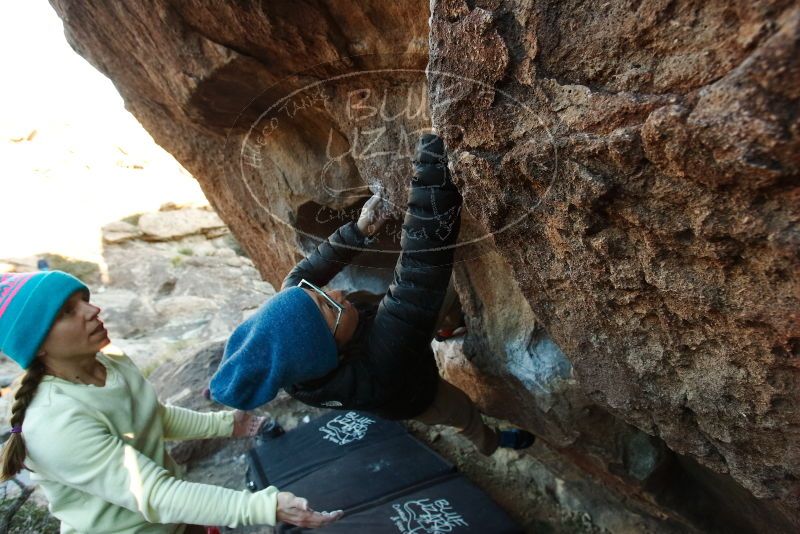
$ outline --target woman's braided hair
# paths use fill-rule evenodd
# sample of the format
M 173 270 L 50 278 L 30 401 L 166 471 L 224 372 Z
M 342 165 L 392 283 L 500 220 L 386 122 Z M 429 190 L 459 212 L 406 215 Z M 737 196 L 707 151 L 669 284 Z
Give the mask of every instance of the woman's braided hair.
M 20 385 L 15 394 L 10 421 L 12 428 L 22 426 L 26 411 L 35 394 L 38 387 L 45 373 L 45 367 L 40 360 L 34 359 L 21 380 Z M 27 452 L 22 434 L 18 433 L 11 433 L 9 439 L 4 443 L 2 454 L 2 472 L 0 472 L 0 481 L 7 481 L 19 473 L 23 468 Z

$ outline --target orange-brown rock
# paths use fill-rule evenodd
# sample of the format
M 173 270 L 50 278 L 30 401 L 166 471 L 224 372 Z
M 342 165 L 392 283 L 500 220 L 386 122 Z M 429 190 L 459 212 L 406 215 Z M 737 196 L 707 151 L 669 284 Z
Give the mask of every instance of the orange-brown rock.
M 276 285 L 301 254 L 354 214 L 370 190 L 384 189 L 400 214 L 409 170 L 409 151 L 420 131 L 433 125 L 447 141 L 453 172 L 466 200 L 464 239 L 454 277 L 470 330 L 465 340 L 439 346 L 443 373 L 464 387 L 490 413 L 537 431 L 554 450 L 665 524 L 721 529 L 795 531 L 800 527 L 800 228 L 800 6 L 792 0 L 577 1 L 489 0 L 262 2 L 139 1 L 119 2 L 52 0 L 74 48 L 114 81 L 132 114 L 197 178 L 214 207 L 270 282 Z M 378 253 L 367 254 L 335 283 L 379 291 L 386 284 L 397 250 L 397 225 L 384 233 Z

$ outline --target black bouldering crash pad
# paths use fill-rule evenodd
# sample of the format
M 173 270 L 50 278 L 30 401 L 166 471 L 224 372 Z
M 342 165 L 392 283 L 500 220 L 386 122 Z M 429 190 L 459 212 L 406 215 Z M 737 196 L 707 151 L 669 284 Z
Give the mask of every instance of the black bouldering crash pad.
M 410 435 L 400 423 L 380 419 L 370 414 L 352 411 L 331 413 L 277 437 L 264 439 L 248 453 L 247 485 L 253 492 L 271 485 L 307 498 L 312 507 L 319 510 L 345 510 L 345 517 L 318 532 L 353 532 L 419 534 L 442 534 L 451 532 L 514 533 L 523 532 L 487 495 L 456 472 L 454 466 Z M 303 532 L 298 527 L 280 525 L 279 532 Z
M 485 493 L 459 474 L 454 474 L 434 484 L 413 490 L 384 502 L 381 500 L 359 511 L 348 513 L 341 519 L 325 527 L 312 530 L 316 533 L 422 534 L 476 533 L 487 534 L 523 534 L 523 529 L 514 523 Z M 294 534 L 312 531 L 296 527 L 285 527 L 280 531 Z
M 248 452 L 248 485 L 253 491 L 272 485 L 282 487 L 310 473 L 319 467 L 359 449 L 372 446 L 383 441 L 399 436 L 408 436 L 406 429 L 399 423 L 378 418 L 372 415 L 351 411 L 346 412 L 333 412 L 312 421 L 276 438 L 264 440 Z

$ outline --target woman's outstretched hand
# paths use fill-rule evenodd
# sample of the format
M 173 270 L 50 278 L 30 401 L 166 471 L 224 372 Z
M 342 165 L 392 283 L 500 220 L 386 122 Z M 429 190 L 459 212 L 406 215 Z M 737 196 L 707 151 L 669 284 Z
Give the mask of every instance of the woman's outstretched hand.
M 384 201 L 379 193 L 375 193 L 363 206 L 358 220 L 357 225 L 362 234 L 369 237 L 377 233 L 389 217 L 388 210 L 385 209 Z
M 251 437 L 257 435 L 261 427 L 268 419 L 267 417 L 257 416 L 246 411 L 236 410 L 234 413 L 234 427 L 232 437 L 237 438 L 242 438 Z
M 340 518 L 343 514 L 342 510 L 331 512 L 321 512 L 315 511 L 310 508 L 306 499 L 298 497 L 290 492 L 279 492 L 277 495 L 277 520 L 280 521 L 306 528 L 316 528 L 332 522 Z

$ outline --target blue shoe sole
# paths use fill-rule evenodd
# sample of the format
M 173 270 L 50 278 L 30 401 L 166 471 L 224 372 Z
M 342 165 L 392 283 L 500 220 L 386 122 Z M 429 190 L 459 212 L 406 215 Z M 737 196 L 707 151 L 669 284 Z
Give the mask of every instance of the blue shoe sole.
M 499 443 L 498 447 L 503 448 L 507 448 L 515 450 L 520 450 L 528 448 L 534 444 L 536 438 L 532 433 L 519 429 L 500 430 Z

